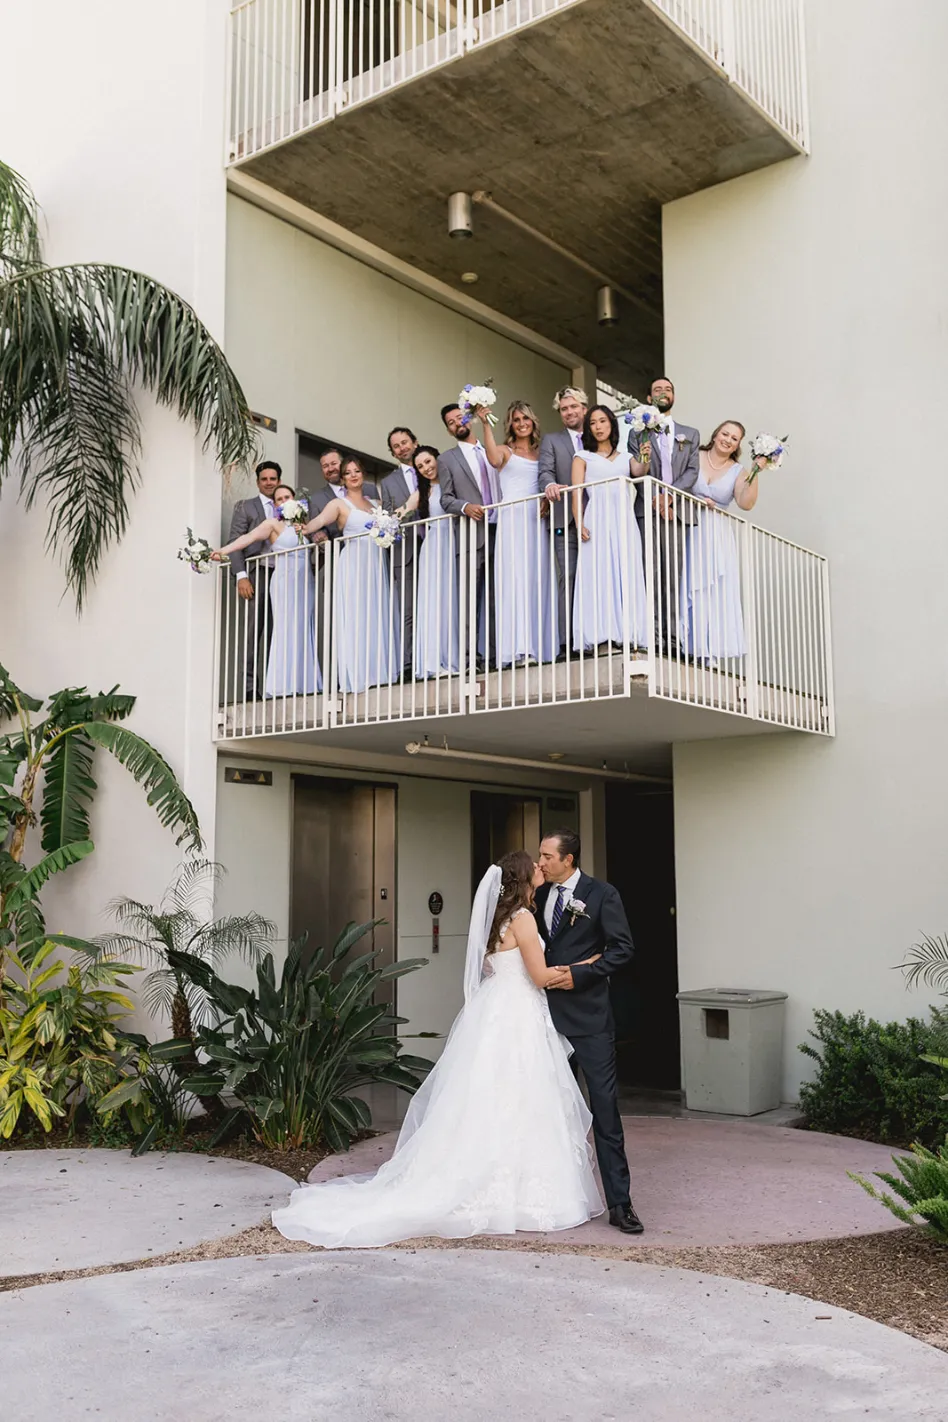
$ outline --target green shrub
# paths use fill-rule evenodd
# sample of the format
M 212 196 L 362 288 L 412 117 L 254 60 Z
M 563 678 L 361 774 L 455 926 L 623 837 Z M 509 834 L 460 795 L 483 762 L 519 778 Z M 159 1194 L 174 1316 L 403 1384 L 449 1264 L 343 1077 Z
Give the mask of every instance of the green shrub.
M 880 1201 L 903 1223 L 914 1225 L 923 1222 L 927 1230 L 943 1242 L 948 1243 L 948 1146 L 943 1146 L 933 1153 L 920 1145 L 912 1145 L 912 1155 L 892 1158 L 902 1178 L 886 1172 L 876 1172 L 876 1177 L 891 1187 L 899 1199 L 877 1189 L 867 1180 L 856 1174 L 849 1173 L 872 1197 Z
M 842 1013 L 817 1010 L 811 1036 L 818 1045 L 801 1044 L 800 1050 L 819 1065 L 815 1079 L 801 1086 L 800 1101 L 809 1128 L 896 1145 L 942 1146 L 948 1134 L 948 1102 L 943 1099 L 945 1077 L 936 1064 L 921 1059 L 926 1055 L 944 1055 L 948 1038 L 948 1012 L 932 1010 L 930 1019 L 882 1024 L 860 1012 L 847 1016 Z
M 214 1027 L 199 1025 L 194 1032 L 205 1063 L 183 1085 L 197 1096 L 219 1095 L 237 1100 L 214 1137 L 243 1118 L 259 1141 L 270 1148 L 285 1149 L 326 1144 L 335 1150 L 347 1149 L 354 1136 L 371 1125 L 369 1106 L 354 1092 L 372 1083 L 388 1083 L 413 1093 L 433 1063 L 403 1053 L 395 1029 L 403 1021 L 375 999 L 380 985 L 422 966 L 426 959 L 403 960 L 383 969 L 374 968 L 375 951 L 348 957 L 355 945 L 378 924 L 347 925 L 331 952 L 305 953 L 305 940 L 292 944 L 278 980 L 271 952 L 266 954 L 256 969 L 256 991 L 224 982 L 205 961 L 190 953 L 168 950 L 169 966 L 204 992 L 218 1021 Z

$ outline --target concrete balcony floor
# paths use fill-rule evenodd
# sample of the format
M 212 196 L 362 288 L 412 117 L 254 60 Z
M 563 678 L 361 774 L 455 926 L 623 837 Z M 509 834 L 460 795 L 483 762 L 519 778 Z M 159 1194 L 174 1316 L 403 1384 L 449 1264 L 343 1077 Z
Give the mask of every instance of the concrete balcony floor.
M 480 301 L 596 363 L 607 382 L 639 394 L 662 357 L 661 206 L 669 201 L 795 155 L 796 147 L 674 29 L 638 0 L 584 0 L 369 100 L 234 167 L 459 290 L 461 271 L 477 271 L 477 287 L 467 288 Z M 617 327 L 600 327 L 595 320 L 595 279 L 484 208 L 476 207 L 474 240 L 453 242 L 446 231 L 446 198 L 456 191 L 487 190 L 493 199 L 630 290 L 638 299 Z

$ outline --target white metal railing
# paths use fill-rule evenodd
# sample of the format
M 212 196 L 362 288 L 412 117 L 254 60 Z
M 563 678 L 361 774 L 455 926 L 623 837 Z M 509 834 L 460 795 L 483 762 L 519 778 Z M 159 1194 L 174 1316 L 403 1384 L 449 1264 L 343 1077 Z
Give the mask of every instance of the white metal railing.
M 616 478 L 585 491 L 590 540 L 577 544 L 564 522 L 565 501 L 547 510 L 540 495 L 497 505 L 483 523 L 446 517 L 408 523 L 401 542 L 383 551 L 365 534 L 246 560 L 255 596 L 245 600 L 227 569 L 218 580 L 215 642 L 218 691 L 214 738 L 231 739 L 566 704 L 643 694 L 824 735 L 834 733 L 827 564 L 825 558 L 653 479 Z
M 229 35 L 226 162 L 237 163 L 331 119 L 339 113 L 583 0 L 369 0 L 245 0 L 231 10 Z M 802 0 L 643 0 L 681 34 L 804 151 L 808 147 Z

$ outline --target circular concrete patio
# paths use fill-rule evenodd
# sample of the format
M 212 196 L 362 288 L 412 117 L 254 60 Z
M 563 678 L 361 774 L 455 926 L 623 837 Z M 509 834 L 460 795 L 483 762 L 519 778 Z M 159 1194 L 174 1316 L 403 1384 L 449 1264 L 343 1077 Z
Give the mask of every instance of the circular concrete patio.
M 601 1218 L 576 1229 L 548 1235 L 523 1236 L 551 1242 L 630 1247 L 783 1243 L 873 1233 L 903 1226 L 848 1177 L 847 1170 L 866 1175 L 891 1168 L 892 1149 L 870 1143 L 790 1128 L 764 1126 L 745 1121 L 709 1121 L 643 1116 L 623 1118 L 632 1177 L 632 1198 L 647 1230 L 641 1237 L 622 1235 Z M 395 1133 L 362 1142 L 345 1155 L 325 1158 L 309 1176 L 311 1182 L 373 1170 L 391 1155 L 396 1139 Z
M 276 1203 L 282 1203 L 295 1182 L 275 1170 L 230 1159 L 183 1153 L 150 1153 L 136 1160 L 126 1150 L 42 1150 L 0 1152 L 0 1276 L 44 1273 L 140 1259 L 236 1233 L 261 1222 Z
M 4 1403 L 11 1417 L 71 1418 L 93 1414 L 103 1422 L 176 1422 L 186 1416 L 206 1422 L 337 1419 L 377 1422 L 502 1422 L 507 1419 L 673 1422 L 698 1414 L 704 1422 L 752 1422 L 858 1416 L 864 1422 L 942 1419 L 948 1387 L 948 1356 L 906 1336 L 829 1306 L 748 1284 L 653 1266 L 564 1256 L 466 1251 L 387 1251 L 224 1260 L 137 1271 L 32 1288 L 0 1296 L 0 1330 L 5 1338 Z M 55 1338 L 60 1366 L 49 1367 L 49 1338 Z

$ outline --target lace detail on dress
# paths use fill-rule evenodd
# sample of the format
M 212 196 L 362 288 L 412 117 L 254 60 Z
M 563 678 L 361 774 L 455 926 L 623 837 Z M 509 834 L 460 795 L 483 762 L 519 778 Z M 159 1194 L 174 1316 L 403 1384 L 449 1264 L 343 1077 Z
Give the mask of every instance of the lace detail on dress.
M 515 918 L 530 911 L 524 907 L 520 907 L 508 918 L 504 921 L 500 927 L 498 935 L 498 942 L 502 943 L 511 924 Z

